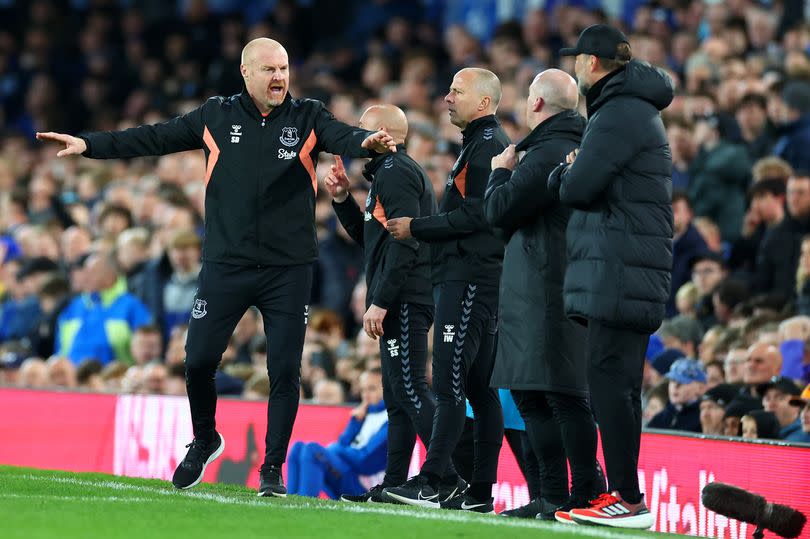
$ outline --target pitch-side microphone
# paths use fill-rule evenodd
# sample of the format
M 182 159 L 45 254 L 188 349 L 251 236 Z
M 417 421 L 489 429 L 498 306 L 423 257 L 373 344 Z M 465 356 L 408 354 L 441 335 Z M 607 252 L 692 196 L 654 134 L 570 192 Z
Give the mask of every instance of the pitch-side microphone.
M 766 529 L 788 539 L 797 538 L 801 533 L 806 522 L 806 516 L 802 513 L 785 505 L 769 503 L 763 497 L 732 485 L 714 482 L 705 486 L 702 492 L 702 503 L 708 509 L 732 519 L 749 523 L 758 526 L 753 537 L 762 538 Z

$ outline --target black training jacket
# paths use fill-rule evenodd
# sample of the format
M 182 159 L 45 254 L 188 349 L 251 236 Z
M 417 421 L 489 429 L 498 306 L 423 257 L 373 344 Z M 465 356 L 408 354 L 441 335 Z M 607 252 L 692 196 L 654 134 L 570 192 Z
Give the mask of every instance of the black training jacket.
M 142 126 L 116 132 L 100 132 L 81 135 L 88 147 L 84 155 L 91 158 L 124 158 L 165 154 L 203 148 L 207 163 L 203 260 L 240 265 L 269 265 L 284 266 L 310 263 L 318 257 L 314 214 L 317 183 L 315 169 L 319 151 L 355 157 L 370 157 L 370 151 L 361 148 L 361 143 L 371 133 L 337 121 L 319 100 L 288 98 L 264 118 L 247 93 L 243 92 L 231 97 L 214 97 L 190 112 L 161 124 Z
M 438 214 L 413 220 L 411 224 L 411 234 L 419 240 L 431 243 L 433 262 L 433 282 L 461 281 L 498 286 L 503 258 L 504 244 L 495 234 L 484 216 L 483 200 L 490 173 L 492 157 L 502 152 L 511 143 L 493 114 L 471 121 L 463 132 L 462 151 L 450 174 Z
M 342 203 L 333 203 L 336 214 L 347 231 L 356 242 L 364 247 L 367 290 L 366 301 L 367 307 L 373 304 L 388 309 L 395 304 L 407 303 L 433 305 L 430 275 L 431 264 L 429 246 L 412 238 L 407 240 L 395 240 L 385 228 L 388 219 L 403 217 L 420 218 L 436 213 L 436 199 L 429 179 L 421 167 L 405 152 L 405 146 L 398 146 L 398 152 L 375 157 L 364 168 L 363 174 L 371 183 L 364 213 L 351 195 Z

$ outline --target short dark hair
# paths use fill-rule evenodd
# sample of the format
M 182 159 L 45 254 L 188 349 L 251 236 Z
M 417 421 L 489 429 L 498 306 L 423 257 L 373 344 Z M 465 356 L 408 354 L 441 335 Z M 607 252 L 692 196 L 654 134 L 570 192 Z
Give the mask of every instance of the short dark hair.
M 749 92 L 744 95 L 739 101 L 735 110 L 739 110 L 750 105 L 755 105 L 759 107 L 764 110 L 767 109 L 767 101 L 766 97 L 761 94 L 757 93 Z
M 766 178 L 754 183 L 749 190 L 749 195 L 751 199 L 766 194 L 770 194 L 774 196 L 785 196 L 786 192 L 786 182 L 778 178 Z
M 120 205 L 112 204 L 105 206 L 98 216 L 98 224 L 102 223 L 108 217 L 114 215 L 120 216 L 126 219 L 128 224 L 127 228 L 131 228 L 134 222 L 131 211 L 127 208 Z
M 71 289 L 69 281 L 59 274 L 55 274 L 48 277 L 43 283 L 39 291 L 39 295 L 42 297 L 53 298 L 57 298 L 68 295 Z
M 672 203 L 674 206 L 676 202 L 681 202 L 681 201 L 685 202 L 690 209 L 692 209 L 692 205 L 691 200 L 686 192 L 678 190 L 672 192 Z
M 617 45 L 615 58 L 599 58 L 600 64 L 605 71 L 612 72 L 622 68 L 632 59 L 632 54 L 630 44 L 625 42 L 622 42 Z
M 133 333 L 151 334 L 155 334 L 162 335 L 162 331 L 161 331 L 160 327 L 155 324 L 149 324 L 138 327 Z
M 744 282 L 738 280 L 728 279 L 718 285 L 714 292 L 722 303 L 732 309 L 750 297 L 748 287 Z

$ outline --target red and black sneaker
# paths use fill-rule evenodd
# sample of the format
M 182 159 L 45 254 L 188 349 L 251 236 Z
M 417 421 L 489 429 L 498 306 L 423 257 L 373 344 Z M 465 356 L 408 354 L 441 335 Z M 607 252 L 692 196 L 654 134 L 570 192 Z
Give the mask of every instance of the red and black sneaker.
M 648 509 L 642 497 L 639 503 L 631 504 L 623 500 L 617 491 L 610 494 L 602 494 L 596 499 L 591 501 L 589 507 L 573 509 L 569 512 L 571 519 L 578 524 L 600 525 L 613 527 L 635 529 L 648 529 L 654 525 L 654 517 Z

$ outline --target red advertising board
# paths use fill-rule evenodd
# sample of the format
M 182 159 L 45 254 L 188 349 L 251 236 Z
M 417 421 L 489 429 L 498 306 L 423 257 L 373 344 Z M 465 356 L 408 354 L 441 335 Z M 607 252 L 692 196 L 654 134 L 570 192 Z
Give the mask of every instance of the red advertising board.
M 130 476 L 169 479 L 192 438 L 187 399 L 174 397 L 41 392 L 0 389 L 0 464 L 79 471 L 97 471 Z M 639 479 L 651 511 L 657 516 L 654 530 L 728 539 L 743 539 L 751 536 L 754 528 L 712 513 L 700 505 L 700 491 L 710 481 L 728 482 L 761 494 L 770 501 L 788 504 L 810 516 L 810 449 L 647 433 L 643 434 Z M 263 457 L 266 403 L 221 399 L 218 404 L 217 427 L 226 440 L 225 453 L 206 470 L 206 480 L 258 486 L 258 469 Z M 349 419 L 349 408 L 301 405 L 291 441 L 315 441 L 325 445 L 335 440 Z M 527 503 L 528 489 L 506 442 L 500 458 L 498 483 L 492 488 L 497 512 Z M 418 445 L 411 466 L 414 474 L 424 457 L 424 447 Z

